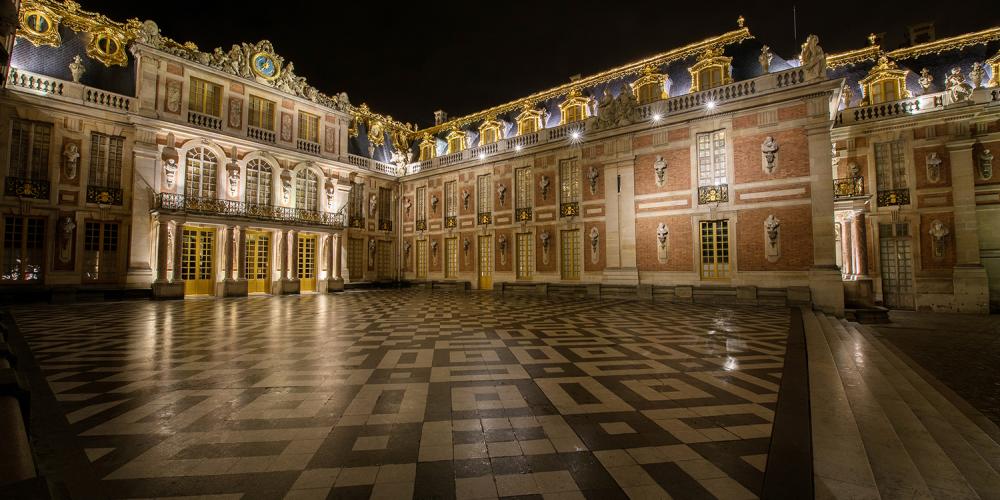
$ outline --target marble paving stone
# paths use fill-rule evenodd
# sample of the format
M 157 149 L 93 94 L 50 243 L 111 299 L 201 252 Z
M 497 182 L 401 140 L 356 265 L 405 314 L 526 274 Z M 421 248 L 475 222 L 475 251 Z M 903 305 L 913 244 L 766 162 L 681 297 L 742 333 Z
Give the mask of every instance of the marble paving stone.
M 17 307 L 12 312 L 56 398 L 50 411 L 64 416 L 73 438 L 62 452 L 79 454 L 82 468 L 65 473 L 90 476 L 109 497 L 426 498 L 581 498 L 750 497 L 760 492 L 789 321 L 787 308 L 642 303 L 618 300 L 539 298 L 397 290 L 277 297 Z

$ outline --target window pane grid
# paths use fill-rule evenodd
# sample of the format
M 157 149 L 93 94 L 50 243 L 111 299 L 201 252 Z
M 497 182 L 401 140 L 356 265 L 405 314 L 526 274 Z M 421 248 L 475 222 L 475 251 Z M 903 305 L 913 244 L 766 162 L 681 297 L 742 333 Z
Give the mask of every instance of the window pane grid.
M 301 170 L 296 176 L 296 209 L 317 210 L 318 206 L 318 176 L 310 170 Z
M 416 189 L 416 220 L 426 220 L 426 188 L 421 187 Z
M 580 198 L 580 174 L 578 164 L 576 160 L 562 160 L 560 164 L 559 172 L 561 193 L 562 197 L 561 202 L 563 203 L 578 202 Z
M 724 129 L 708 133 L 697 134 L 698 186 L 716 186 L 728 183 L 725 135 Z
M 576 280 L 580 278 L 579 263 L 580 246 L 579 237 L 579 230 L 565 230 L 561 232 L 561 278 L 565 280 Z
M 718 221 L 704 221 L 700 222 L 701 242 L 701 258 L 702 264 L 701 273 L 703 278 L 727 278 L 730 270 L 728 231 L 728 221 L 723 219 Z
M 492 192 L 491 187 L 492 183 L 490 174 L 482 175 L 477 178 L 477 211 L 480 213 L 492 212 Z
M 445 184 L 445 213 L 447 217 L 457 216 L 457 181 L 452 181 Z
M 216 156 L 212 152 L 205 148 L 196 148 L 187 153 L 186 177 L 185 175 L 186 183 L 185 190 L 187 196 L 211 198 L 215 198 L 216 194 L 216 173 L 217 161 Z
M 532 205 L 532 197 L 533 189 L 532 176 L 530 167 L 524 167 L 516 170 L 515 177 L 516 201 L 515 199 L 516 208 L 530 208 Z
M 445 241 L 445 278 L 452 278 L 456 277 L 458 265 L 457 238 L 447 238 Z
M 533 233 L 518 233 L 516 237 L 517 257 L 517 279 L 524 280 L 531 279 L 534 265 L 533 248 L 532 249 L 533 239 Z
M 271 205 L 272 174 L 270 165 L 265 161 L 258 159 L 254 159 L 247 163 L 245 202 L 250 203 L 254 203 L 267 206 Z

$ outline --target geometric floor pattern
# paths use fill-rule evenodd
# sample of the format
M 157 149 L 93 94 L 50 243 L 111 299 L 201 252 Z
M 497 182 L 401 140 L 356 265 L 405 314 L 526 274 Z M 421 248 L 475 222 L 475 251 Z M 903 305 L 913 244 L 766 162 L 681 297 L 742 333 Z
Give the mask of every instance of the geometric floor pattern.
M 617 300 L 536 298 L 402 290 L 276 297 L 16 307 L 13 314 L 65 416 L 75 449 L 86 454 L 86 469 L 108 497 L 317 498 L 712 498 L 754 498 L 760 491 L 789 326 L 788 308 L 643 303 Z

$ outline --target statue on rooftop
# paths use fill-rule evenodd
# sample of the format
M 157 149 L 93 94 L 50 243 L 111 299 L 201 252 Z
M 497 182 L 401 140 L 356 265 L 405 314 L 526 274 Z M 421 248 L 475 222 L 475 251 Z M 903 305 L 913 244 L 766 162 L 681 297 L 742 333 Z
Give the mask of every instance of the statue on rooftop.
M 967 83 L 959 67 L 955 67 L 950 70 L 946 77 L 946 91 L 952 102 L 960 102 L 966 100 L 971 96 L 973 88 Z
M 805 76 L 807 80 L 825 78 L 826 74 L 827 65 L 825 53 L 819 45 L 819 40 L 817 35 L 809 35 L 805 43 L 802 43 L 800 55 L 801 68 L 805 71 Z

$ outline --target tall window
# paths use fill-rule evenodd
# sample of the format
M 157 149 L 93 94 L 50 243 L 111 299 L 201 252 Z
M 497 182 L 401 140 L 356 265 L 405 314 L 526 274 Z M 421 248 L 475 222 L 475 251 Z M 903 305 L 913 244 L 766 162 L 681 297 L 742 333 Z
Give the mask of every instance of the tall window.
M 315 143 L 319 143 L 319 117 L 311 114 L 299 111 L 299 121 L 298 138 Z
M 580 198 L 580 172 L 578 162 L 574 159 L 568 160 L 561 160 L 559 166 L 559 175 L 561 203 L 570 203 L 579 202 Z
M 477 176 L 477 212 L 481 214 L 492 212 L 492 176 L 489 174 Z
M 532 278 L 532 272 L 534 267 L 533 246 L 532 248 L 534 235 L 531 233 L 518 233 L 516 236 L 516 253 L 517 257 L 516 268 L 516 278 L 520 280 L 527 280 Z
M 457 130 L 453 130 L 447 135 L 446 139 L 448 146 L 448 153 L 450 154 L 459 152 L 464 150 L 466 145 L 466 138 L 467 136 L 465 132 Z
M 563 119 L 563 123 L 570 123 L 580 121 L 585 118 L 584 109 L 583 105 L 571 105 L 566 107 L 563 111 L 564 114 Z
M 207 148 L 199 147 L 189 151 L 186 157 L 185 194 L 191 197 L 216 198 L 217 168 L 218 161 L 215 154 Z
M 52 128 L 52 124 L 19 119 L 14 119 L 12 125 L 9 176 L 34 180 L 48 180 L 49 156 Z
M 246 170 L 246 185 L 245 202 L 248 203 L 266 206 L 270 206 L 272 197 L 272 168 L 266 161 L 259 159 L 253 159 L 248 162 Z
M 191 79 L 189 99 L 189 109 L 196 112 L 217 117 L 221 116 L 221 108 L 222 86 L 193 77 Z
M 248 125 L 267 130 L 274 130 L 275 102 L 264 99 L 257 96 L 251 95 L 249 104 Z
M 903 153 L 903 146 L 902 141 L 875 143 L 875 159 L 876 167 L 877 189 L 881 191 L 886 190 L 907 188 L 905 163 Z
M 580 265 L 580 246 L 579 229 L 561 231 L 560 238 L 561 252 L 560 256 L 561 268 L 561 278 L 564 280 L 578 280 L 580 276 L 579 263 Z
M 378 197 L 377 201 L 378 205 L 378 217 L 380 224 L 380 228 L 383 227 L 382 224 L 391 222 L 392 218 L 392 206 L 391 202 L 392 198 L 392 189 L 384 187 L 379 187 Z
M 453 278 L 457 276 L 458 262 L 458 238 L 445 238 L 445 278 Z
M 716 186 L 724 184 L 728 184 L 725 133 L 724 129 L 712 132 L 697 134 L 698 174 L 698 186 Z
M 0 271 L 0 281 L 19 282 L 37 282 L 42 279 L 44 256 L 45 221 L 41 218 L 25 217 L 9 215 L 4 216 L 2 247 L 0 245 L 0 261 L 3 267 Z
M 522 167 L 515 170 L 515 188 L 516 192 L 515 199 L 515 208 L 532 208 L 533 181 L 532 173 L 530 167 Z
M 701 277 L 707 279 L 721 279 L 728 278 L 730 270 L 728 232 L 728 220 L 716 220 L 714 221 L 701 221 L 700 225 L 701 241 Z
M 364 240 L 360 238 L 348 238 L 348 266 L 349 278 L 353 281 L 363 279 L 364 274 L 365 256 L 365 251 Z
M 89 175 L 88 185 L 116 188 L 121 188 L 121 180 L 123 156 L 124 137 L 93 133 L 91 144 Z
M 84 280 L 95 282 L 117 282 L 119 275 L 118 266 L 119 223 L 115 222 L 108 223 L 102 222 L 85 222 L 85 232 L 83 257 L 84 267 Z
M 426 187 L 418 187 L 416 190 L 416 221 L 426 221 Z
M 445 217 L 453 217 L 457 216 L 457 181 L 445 182 Z
M 426 278 L 428 273 L 428 240 L 418 240 L 416 243 L 416 274 L 417 278 Z
M 699 90 L 705 90 L 720 86 L 723 84 L 723 68 L 719 66 L 715 66 L 703 69 L 698 72 Z
M 353 221 L 360 221 L 364 219 L 364 207 L 365 203 L 364 196 L 364 184 L 358 183 L 353 183 L 349 192 L 348 209 L 348 215 L 351 223 L 353 224 Z
M 296 175 L 296 208 L 315 211 L 318 210 L 318 177 L 315 173 L 308 169 L 302 169 Z
M 419 148 L 420 153 L 419 158 L 420 161 L 430 160 L 435 156 L 436 142 L 434 138 L 430 135 L 426 135 L 420 143 Z

